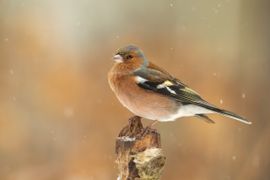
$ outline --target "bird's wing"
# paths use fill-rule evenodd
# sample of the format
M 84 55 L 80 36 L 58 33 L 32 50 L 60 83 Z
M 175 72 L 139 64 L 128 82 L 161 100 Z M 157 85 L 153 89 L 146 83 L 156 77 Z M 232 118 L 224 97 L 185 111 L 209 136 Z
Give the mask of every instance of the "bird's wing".
M 227 110 L 221 109 L 213 105 L 202 99 L 198 93 L 190 88 L 179 80 L 175 78 L 165 71 L 158 67 L 152 64 L 147 67 L 143 67 L 138 69 L 134 71 L 135 79 L 138 86 L 144 89 L 152 91 L 169 97 L 175 100 L 180 102 L 184 105 L 190 104 L 202 107 L 212 111 L 234 119 L 243 123 L 252 124 L 247 119 Z M 198 116 L 209 120 L 205 115 L 197 114 Z
M 173 77 L 168 73 L 161 69 L 157 69 L 157 67 L 154 69 L 150 67 L 146 67 L 148 68 L 140 68 L 135 71 L 134 72 L 136 83 L 137 83 L 139 87 L 159 93 L 172 98 L 184 104 L 209 105 L 211 105 L 202 99 L 198 93 L 191 89 L 186 85 L 179 80 Z
M 173 77 L 167 72 L 160 69 L 148 67 L 143 67 L 145 68 L 140 68 L 134 72 L 136 82 L 139 87 L 161 94 L 162 94 L 182 103 L 184 105 L 190 104 L 202 107 L 212 111 L 234 119 L 243 123 L 248 124 L 252 124 L 247 119 L 227 110 L 221 109 L 209 103 L 201 98 L 199 94 L 184 84 L 179 80 Z M 196 114 L 200 117 L 206 119 L 207 117 L 200 114 Z

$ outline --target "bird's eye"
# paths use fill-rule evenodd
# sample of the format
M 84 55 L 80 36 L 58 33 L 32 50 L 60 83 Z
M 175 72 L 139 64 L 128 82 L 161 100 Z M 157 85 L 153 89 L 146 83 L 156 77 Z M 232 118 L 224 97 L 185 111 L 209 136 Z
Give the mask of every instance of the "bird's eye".
M 134 57 L 131 55 L 127 55 L 126 58 L 128 59 L 132 59 Z

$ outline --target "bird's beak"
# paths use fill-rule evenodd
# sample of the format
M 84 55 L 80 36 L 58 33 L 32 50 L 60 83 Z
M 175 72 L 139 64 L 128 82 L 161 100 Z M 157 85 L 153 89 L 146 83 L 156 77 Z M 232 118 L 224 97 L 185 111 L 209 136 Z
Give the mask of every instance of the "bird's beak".
M 113 60 L 119 63 L 123 62 L 123 57 L 120 55 L 118 54 L 113 56 Z

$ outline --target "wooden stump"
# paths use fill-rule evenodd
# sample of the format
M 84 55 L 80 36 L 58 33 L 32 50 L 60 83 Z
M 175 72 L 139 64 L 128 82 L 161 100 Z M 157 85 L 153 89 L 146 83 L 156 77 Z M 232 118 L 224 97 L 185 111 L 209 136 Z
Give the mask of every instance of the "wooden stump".
M 118 179 L 121 180 L 147 179 L 156 180 L 160 179 L 163 168 L 165 164 L 165 157 L 162 152 L 160 138 L 160 134 L 154 129 L 148 127 L 144 128 L 141 122 L 141 117 L 135 116 L 129 119 L 129 124 L 122 129 L 119 134 L 116 141 L 116 150 L 117 158 L 116 163 L 118 164 L 119 174 Z

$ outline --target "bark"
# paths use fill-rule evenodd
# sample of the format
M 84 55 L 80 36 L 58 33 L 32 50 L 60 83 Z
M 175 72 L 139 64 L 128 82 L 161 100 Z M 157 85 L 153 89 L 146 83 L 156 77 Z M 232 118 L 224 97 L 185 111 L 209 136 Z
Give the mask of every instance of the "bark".
M 116 162 L 118 166 L 119 172 L 118 180 L 131 180 L 140 179 L 157 180 L 161 178 L 161 174 L 164 166 L 166 157 L 163 154 L 161 147 L 160 135 L 156 130 L 149 127 L 144 128 L 141 122 L 141 117 L 135 116 L 129 119 L 129 124 L 122 129 L 119 134 L 116 141 L 116 150 L 117 158 Z

